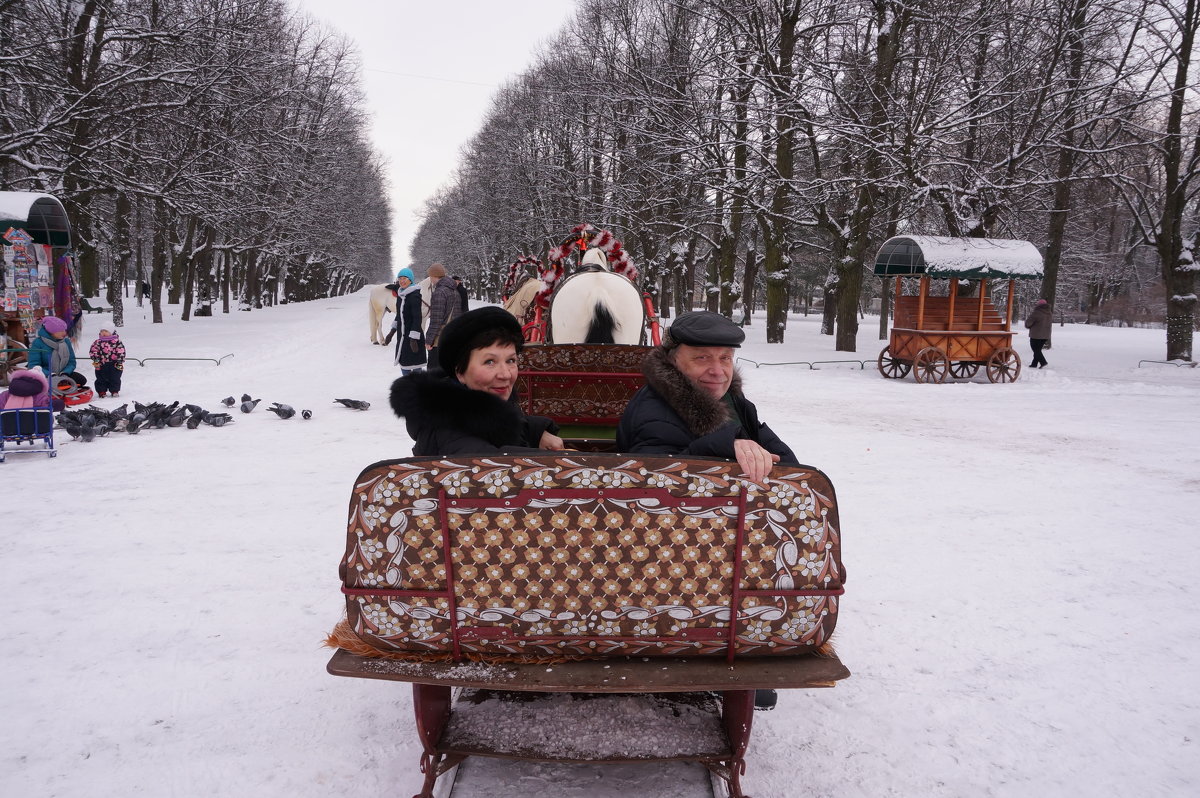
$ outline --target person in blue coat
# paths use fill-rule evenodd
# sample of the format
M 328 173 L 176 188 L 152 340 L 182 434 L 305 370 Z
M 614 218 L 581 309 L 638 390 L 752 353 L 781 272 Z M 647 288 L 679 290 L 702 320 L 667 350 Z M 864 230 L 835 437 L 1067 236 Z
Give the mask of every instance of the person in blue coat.
M 87 378 L 76 371 L 76 359 L 72 343 L 67 336 L 67 324 L 62 319 L 52 316 L 43 317 L 38 333 L 28 347 L 26 367 L 30 369 L 39 368 L 53 385 L 53 378 L 57 375 L 65 375 L 71 377 L 80 388 L 87 384 Z

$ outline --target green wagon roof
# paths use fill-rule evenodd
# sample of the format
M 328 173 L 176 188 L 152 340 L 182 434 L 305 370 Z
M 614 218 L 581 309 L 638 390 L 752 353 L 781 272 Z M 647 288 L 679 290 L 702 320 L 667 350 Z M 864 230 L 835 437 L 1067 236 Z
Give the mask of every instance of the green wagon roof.
M 925 275 L 935 278 L 986 279 L 1035 279 L 1043 276 L 1043 259 L 1037 248 L 1030 241 L 1009 239 L 953 238 L 926 236 L 897 236 L 885 241 L 875 258 L 874 273 L 880 276 L 906 276 Z
M 68 217 L 61 203 L 53 195 L 29 192 L 0 192 L 0 236 L 10 228 L 24 229 L 32 238 L 35 243 L 64 247 L 70 246 L 71 231 Z

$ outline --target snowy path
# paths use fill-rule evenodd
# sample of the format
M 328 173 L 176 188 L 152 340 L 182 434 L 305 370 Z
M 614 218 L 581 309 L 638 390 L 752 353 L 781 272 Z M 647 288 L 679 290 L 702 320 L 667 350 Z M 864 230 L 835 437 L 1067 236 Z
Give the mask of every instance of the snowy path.
M 1200 370 L 1134 366 L 1162 355 L 1162 331 L 1056 327 L 1050 368 L 1006 387 L 977 383 L 937 386 L 882 380 L 873 368 L 745 367 L 746 388 L 765 418 L 805 461 L 826 470 L 838 490 L 848 582 L 836 643 L 853 677 L 833 690 L 784 693 L 777 711 L 758 715 L 745 786 L 753 796 L 860 796 L 1193 795 L 1200 786 L 1200 699 L 1195 688 L 1200 637 L 1198 520 Z M 0 660 L 0 796 L 313 796 L 410 795 L 420 786 L 408 691 L 403 685 L 329 677 L 321 641 L 340 614 L 337 572 L 351 481 L 366 464 L 408 454 L 410 442 L 385 402 L 393 372 L 387 353 L 366 343 L 364 294 L 157 327 L 138 317 L 122 332 L 131 356 L 236 356 L 212 363 L 130 363 L 121 400 L 194 402 L 216 410 L 219 398 L 243 393 L 314 410 L 314 419 L 281 421 L 260 409 L 224 428 L 170 429 L 77 444 L 64 438 L 60 457 L 13 456 L 1 467 L 0 588 L 4 631 Z M 760 319 L 742 353 L 758 361 L 834 359 L 831 340 L 817 335 L 815 319 L 793 319 L 785 347 L 766 346 Z M 529 798 L 602 795 L 576 786 L 564 794 L 534 768 L 520 782 Z M 875 358 L 875 319 L 867 319 L 859 336 L 861 359 Z M 361 413 L 332 403 L 334 397 L 367 399 L 373 408 Z M 660 779 L 655 795 L 690 795 Z

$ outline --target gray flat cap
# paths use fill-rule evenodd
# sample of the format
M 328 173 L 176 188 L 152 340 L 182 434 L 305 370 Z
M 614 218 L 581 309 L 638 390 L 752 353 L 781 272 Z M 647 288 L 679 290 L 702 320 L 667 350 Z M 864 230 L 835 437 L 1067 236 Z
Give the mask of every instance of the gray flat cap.
M 723 315 L 708 311 L 694 311 L 679 315 L 670 326 L 664 339 L 664 345 L 668 348 L 681 344 L 696 346 L 739 347 L 745 339 L 745 333 L 742 328 Z

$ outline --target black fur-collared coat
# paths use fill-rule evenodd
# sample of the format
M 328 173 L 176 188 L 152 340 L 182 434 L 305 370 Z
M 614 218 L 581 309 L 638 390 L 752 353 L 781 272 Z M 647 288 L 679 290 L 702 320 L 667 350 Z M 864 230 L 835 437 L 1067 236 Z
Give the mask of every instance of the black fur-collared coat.
M 791 450 L 766 424 L 759 422 L 756 406 L 742 394 L 740 374 L 735 373 L 728 395 L 737 412 L 736 419 L 726 403 L 699 389 L 671 363 L 665 350 L 656 348 L 647 356 L 643 369 L 647 382 L 632 398 L 622 416 L 617 431 L 617 451 L 633 453 L 681 454 L 735 459 L 734 441 L 740 438 L 753 440 L 788 464 L 799 463 Z
M 413 456 L 444 456 L 464 454 L 488 454 L 537 450 L 543 432 L 557 433 L 558 426 L 546 417 L 526 416 L 514 400 L 506 401 L 493 394 L 471 389 L 454 379 L 436 371 L 414 373 L 393 381 L 390 394 L 390 403 L 397 416 L 404 418 L 409 435 L 414 439 Z

